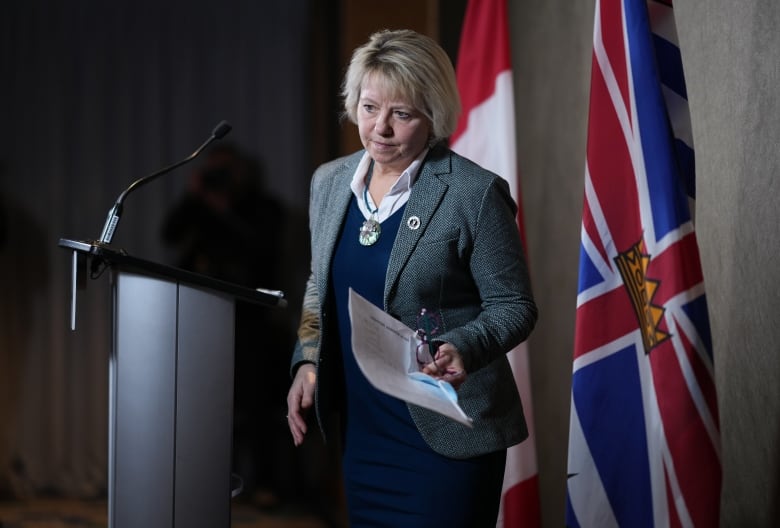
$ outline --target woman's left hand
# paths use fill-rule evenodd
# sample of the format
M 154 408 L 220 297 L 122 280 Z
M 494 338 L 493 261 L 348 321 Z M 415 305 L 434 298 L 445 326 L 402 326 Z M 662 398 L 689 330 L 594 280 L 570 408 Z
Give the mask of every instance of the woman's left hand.
M 435 361 L 427 364 L 422 367 L 422 372 L 436 379 L 440 379 L 449 382 L 456 390 L 466 380 L 467 376 L 464 366 L 463 360 L 457 348 L 453 345 L 449 343 L 442 343 L 437 348 L 435 357 Z

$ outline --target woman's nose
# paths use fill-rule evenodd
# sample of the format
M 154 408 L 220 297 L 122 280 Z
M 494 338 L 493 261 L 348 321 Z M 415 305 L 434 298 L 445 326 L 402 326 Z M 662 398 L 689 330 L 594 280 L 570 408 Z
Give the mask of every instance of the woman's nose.
M 379 134 L 384 136 L 392 134 L 392 128 L 390 122 L 390 113 L 380 112 L 375 122 L 375 129 Z

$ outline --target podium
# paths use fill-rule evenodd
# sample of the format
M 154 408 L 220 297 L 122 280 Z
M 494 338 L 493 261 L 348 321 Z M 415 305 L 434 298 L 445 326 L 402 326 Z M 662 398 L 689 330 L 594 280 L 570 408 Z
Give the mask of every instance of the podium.
M 60 239 L 59 246 L 72 251 L 71 327 L 75 330 L 77 287 L 84 286 L 89 268 L 110 271 L 112 310 L 112 344 L 109 356 L 108 507 L 108 527 L 113 528 L 217 528 L 230 526 L 231 473 L 234 357 L 234 322 L 236 301 L 241 300 L 272 307 L 286 305 L 281 292 L 254 290 L 134 257 L 93 242 Z

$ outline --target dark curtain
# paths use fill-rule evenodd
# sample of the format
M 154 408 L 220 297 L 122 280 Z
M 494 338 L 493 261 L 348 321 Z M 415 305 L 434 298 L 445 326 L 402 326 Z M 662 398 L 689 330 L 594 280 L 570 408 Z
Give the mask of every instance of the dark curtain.
M 289 291 L 292 308 L 276 322 L 287 328 L 295 327 L 297 290 L 303 287 L 308 260 L 304 218 L 312 163 L 308 154 L 314 141 L 307 127 L 311 80 L 307 74 L 312 18 L 307 0 L 245 1 L 240 0 L 169 2 L 80 0 L 72 2 L 36 1 L 5 1 L 0 18 L 0 228 L 0 491 L 20 497 L 46 491 L 88 497 L 106 490 L 107 357 L 110 344 L 109 284 L 106 277 L 91 281 L 80 299 L 76 333 L 68 330 L 69 254 L 57 246 L 59 238 L 98 239 L 107 212 L 120 192 L 134 180 L 188 156 L 223 118 L 234 126 L 226 140 L 256 162 L 265 192 L 286 212 L 267 226 L 288 243 L 266 247 L 268 259 L 283 259 L 286 272 L 277 283 L 257 285 Z M 166 214 L 181 195 L 198 161 L 130 194 L 112 245 L 139 257 L 166 263 L 176 262 L 175 250 L 162 244 L 161 227 Z M 290 349 L 262 351 L 289 358 Z

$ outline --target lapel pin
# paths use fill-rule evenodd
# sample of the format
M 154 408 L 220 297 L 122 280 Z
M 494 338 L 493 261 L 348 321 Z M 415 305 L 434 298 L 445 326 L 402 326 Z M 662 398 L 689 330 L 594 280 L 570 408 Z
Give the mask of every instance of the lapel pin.
M 412 230 L 417 230 L 420 226 L 420 220 L 418 216 L 412 216 L 408 218 L 407 222 L 407 226 Z

